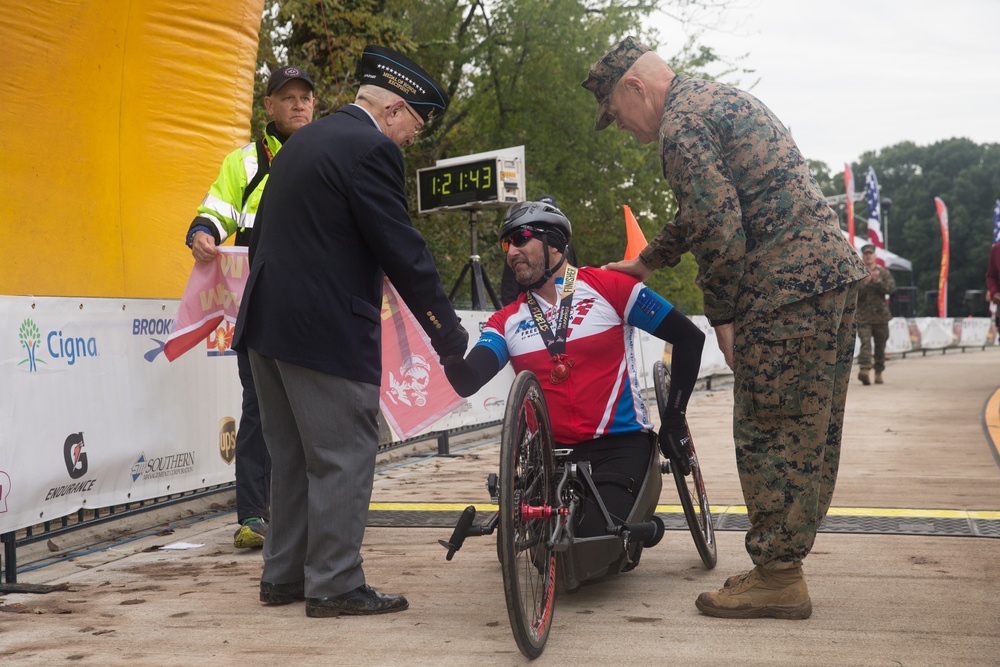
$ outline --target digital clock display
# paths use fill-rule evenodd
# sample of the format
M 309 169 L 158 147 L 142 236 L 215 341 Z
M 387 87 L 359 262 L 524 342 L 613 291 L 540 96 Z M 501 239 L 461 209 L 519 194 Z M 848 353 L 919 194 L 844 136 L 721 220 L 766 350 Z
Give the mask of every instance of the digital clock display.
M 441 208 L 460 207 L 478 203 L 498 202 L 498 183 L 497 162 L 496 158 L 491 158 L 469 163 L 425 169 L 418 171 L 418 192 L 419 210 L 422 212 Z

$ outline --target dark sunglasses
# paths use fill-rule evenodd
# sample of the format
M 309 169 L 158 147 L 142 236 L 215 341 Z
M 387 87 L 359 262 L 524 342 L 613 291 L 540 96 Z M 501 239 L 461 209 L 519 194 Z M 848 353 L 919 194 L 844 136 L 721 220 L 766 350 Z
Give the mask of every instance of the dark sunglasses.
M 537 238 L 541 231 L 526 227 L 522 227 L 509 234 L 501 240 L 501 247 L 504 253 L 508 252 L 511 245 L 517 248 L 520 248 L 527 244 L 532 238 Z

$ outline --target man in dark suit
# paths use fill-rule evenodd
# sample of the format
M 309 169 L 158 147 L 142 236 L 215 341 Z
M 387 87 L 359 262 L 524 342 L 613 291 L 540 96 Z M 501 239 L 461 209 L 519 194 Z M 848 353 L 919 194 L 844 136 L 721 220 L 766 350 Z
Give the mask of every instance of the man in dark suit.
M 401 147 L 411 145 L 424 124 L 445 111 L 448 99 L 438 83 L 411 59 L 384 47 L 367 46 L 361 60 L 361 84 L 354 103 L 297 131 L 275 156 L 250 243 L 251 268 L 237 323 L 234 347 L 248 352 L 259 397 L 264 434 L 272 460 L 272 521 L 264 543 L 260 599 L 266 604 L 284 604 L 305 598 L 308 617 L 395 612 L 408 608 L 404 596 L 383 594 L 366 585 L 360 552 L 372 489 L 378 434 L 377 417 L 381 368 L 380 329 L 383 275 L 387 275 L 427 333 L 440 356 L 464 355 L 468 337 L 446 297 L 431 254 L 408 218 Z

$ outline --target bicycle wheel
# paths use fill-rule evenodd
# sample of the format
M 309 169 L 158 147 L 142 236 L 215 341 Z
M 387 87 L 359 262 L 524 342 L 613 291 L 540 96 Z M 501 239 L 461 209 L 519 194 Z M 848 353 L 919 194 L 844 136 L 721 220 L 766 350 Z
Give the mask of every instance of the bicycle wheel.
M 708 569 L 714 568 L 717 562 L 717 547 L 710 509 L 702 474 L 695 449 L 693 438 L 691 438 L 689 463 L 690 473 L 685 475 L 680 464 L 671 460 L 671 468 L 688 526 L 701 559 Z M 669 391 L 670 381 L 666 365 L 660 360 L 654 364 L 653 375 L 658 411 L 662 415 Z
M 551 431 L 547 409 L 540 385 L 533 373 L 525 371 L 516 376 L 508 397 L 501 438 L 499 534 L 498 541 L 506 602 L 511 628 L 518 647 L 525 656 L 536 659 L 542 652 L 552 623 L 556 585 L 556 555 L 548 545 L 552 524 L 559 517 L 555 505 L 555 470 Z

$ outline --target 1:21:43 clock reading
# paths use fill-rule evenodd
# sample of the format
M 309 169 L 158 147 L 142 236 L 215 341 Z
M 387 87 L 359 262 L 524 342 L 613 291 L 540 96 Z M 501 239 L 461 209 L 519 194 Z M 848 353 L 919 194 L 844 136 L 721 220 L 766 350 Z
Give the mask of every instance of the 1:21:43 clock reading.
M 483 166 L 478 166 L 471 168 L 463 168 L 456 171 L 447 171 L 431 177 L 431 194 L 444 196 L 469 190 L 484 190 L 493 188 L 493 182 L 492 178 L 494 166 L 491 164 Z

